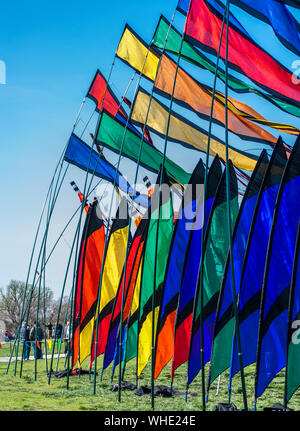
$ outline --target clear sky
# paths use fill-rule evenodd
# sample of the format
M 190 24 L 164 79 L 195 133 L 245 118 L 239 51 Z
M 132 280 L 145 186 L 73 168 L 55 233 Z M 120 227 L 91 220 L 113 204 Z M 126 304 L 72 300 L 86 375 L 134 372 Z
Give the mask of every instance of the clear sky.
M 76 115 L 97 68 L 107 77 L 119 41 L 126 21 L 146 41 L 150 42 L 161 12 L 170 20 L 177 4 L 176 0 L 141 2 L 134 0 L 127 2 L 118 0 L 107 2 L 93 0 L 81 1 L 62 1 L 43 2 L 31 0 L 17 2 L 6 2 L 1 6 L 0 25 L 0 59 L 6 63 L 6 85 L 0 85 L 0 138 L 1 158 L 0 181 L 2 195 L 0 217 L 0 287 L 5 287 L 11 279 L 25 280 L 35 232 L 50 181 L 60 154 L 69 137 Z M 296 56 L 283 47 L 273 34 L 271 28 L 232 6 L 232 10 L 250 34 L 289 69 Z M 66 222 L 78 205 L 78 200 L 68 183 L 73 180 L 83 187 L 83 175 L 73 166 L 68 172 L 53 217 L 49 239 L 49 250 Z M 63 238 L 50 264 L 47 273 L 47 284 L 59 295 L 70 244 L 74 233 L 74 223 Z M 297 119 L 285 114 L 253 95 L 240 96 L 233 94 L 236 98 L 248 103 L 268 119 L 287 122 L 299 127 Z M 180 148 L 176 143 L 168 147 L 168 156 L 191 172 L 197 161 L 198 153 Z M 133 72 L 117 59 L 113 72 L 111 84 L 118 97 L 122 95 Z M 198 80 L 212 85 L 212 75 L 182 63 Z M 87 101 L 79 128 L 93 110 L 93 102 Z M 132 180 L 132 164 L 123 161 L 120 170 Z M 178 13 L 175 20 L 176 27 L 182 31 L 184 18 Z M 247 148 L 237 137 L 232 137 L 231 144 Z M 258 154 L 258 144 L 248 143 L 248 149 L 252 146 Z M 214 133 L 221 136 L 222 130 L 215 126 Z M 285 140 L 292 145 L 295 139 L 288 136 Z M 113 162 L 117 159 L 107 152 L 106 156 Z M 192 117 L 202 127 L 208 124 Z M 134 92 L 134 84 L 128 93 L 131 98 Z M 292 10 L 300 21 L 300 13 Z M 148 83 L 142 82 L 146 89 L 150 88 Z M 94 131 L 92 121 L 89 131 Z M 277 132 L 272 130 L 273 135 L 278 136 Z M 148 175 L 154 181 L 155 176 Z

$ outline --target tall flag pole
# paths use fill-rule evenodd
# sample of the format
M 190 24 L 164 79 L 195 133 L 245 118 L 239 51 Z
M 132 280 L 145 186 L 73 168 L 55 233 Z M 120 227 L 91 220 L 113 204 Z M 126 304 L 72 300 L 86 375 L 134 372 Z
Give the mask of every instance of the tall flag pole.
M 130 124 L 130 116 L 127 118 L 120 147 L 119 157 L 117 170 L 118 170 L 120 161 L 123 151 L 124 145 L 126 142 L 125 138 Z M 142 62 L 141 70 L 136 87 L 135 94 L 137 91 L 140 80 L 141 80 L 144 69 L 147 65 L 148 57 L 151 51 L 148 49 L 145 54 L 144 60 Z M 97 358 L 97 354 L 94 361 L 94 395 L 96 392 L 96 380 Z M 101 292 L 101 288 L 103 273 L 104 260 L 103 259 L 100 278 L 99 285 L 99 292 Z M 120 50 L 122 51 L 122 45 L 121 47 L 122 37 L 116 52 L 116 58 L 119 54 Z M 98 325 L 99 313 L 97 316 L 96 335 L 95 339 L 97 343 L 97 337 Z M 112 200 L 111 198 L 108 220 L 110 220 L 112 205 Z M 97 130 L 96 137 L 97 137 L 101 128 L 101 122 L 100 122 Z M 128 252 L 128 245 L 129 235 L 128 237 L 126 251 L 126 256 Z M 144 134 L 142 134 L 141 142 L 145 141 L 144 140 Z M 106 240 L 104 253 L 106 252 L 107 244 Z M 119 400 L 120 398 L 120 393 L 121 389 L 119 384 Z M 130 224 L 129 222 L 128 236 L 130 231 Z M 132 107 L 130 107 L 130 113 L 131 115 Z M 126 26 L 124 31 L 125 33 L 127 28 Z M 100 293 L 98 296 L 100 302 Z M 125 269 L 126 267 L 126 259 L 125 261 Z M 94 351 L 97 351 L 96 347 Z M 122 339 L 122 335 L 120 338 Z M 141 148 L 140 151 L 141 154 Z M 116 182 L 116 176 L 115 179 Z
M 229 24 L 230 4 L 230 0 L 227 0 L 227 8 L 225 12 L 226 16 L 226 50 L 225 71 L 226 75 L 225 86 L 225 112 L 226 118 L 225 133 L 226 155 L 226 184 L 227 206 L 227 218 L 228 226 L 229 244 L 230 260 L 232 284 L 233 306 L 235 321 L 235 328 L 238 350 L 239 360 L 240 366 L 241 382 L 243 394 L 244 409 L 248 411 L 246 388 L 242 353 L 240 337 L 239 322 L 239 318 L 237 308 L 237 294 L 235 278 L 233 246 L 232 231 L 232 225 L 230 203 L 230 182 L 228 147 L 229 136 L 228 129 L 228 65 L 229 43 Z
M 205 242 L 204 230 L 202 230 L 201 241 L 201 251 L 202 249 L 201 259 L 198 272 L 197 289 L 195 297 L 193 309 L 193 322 L 191 326 L 191 340 L 189 348 L 189 359 L 191 356 L 193 327 L 195 320 L 195 314 L 196 298 L 199 294 L 200 290 L 200 320 L 201 342 L 201 361 L 202 383 L 202 409 L 206 411 L 205 388 L 204 349 L 203 314 L 203 273 L 202 269 L 204 262 L 204 240 Z M 212 129 L 212 123 L 217 81 L 220 57 L 221 48 L 225 22 L 225 14 L 222 23 L 220 41 L 217 55 L 213 86 L 211 106 L 208 133 L 205 168 L 204 183 L 204 202 L 206 202 L 207 189 L 208 169 L 210 148 Z M 187 13 L 186 26 L 187 26 L 190 12 L 193 0 L 190 0 L 189 9 Z M 186 393 L 186 400 L 189 383 L 189 376 L 187 376 Z M 203 218 L 205 221 L 205 207 L 203 207 Z
M 123 289 L 122 287 L 121 313 L 119 333 L 119 381 L 118 400 L 121 401 L 121 372 L 122 374 L 121 365 L 122 342 L 123 336 L 123 316 L 124 294 L 125 285 L 127 262 L 129 249 L 128 244 L 129 246 L 129 236 L 128 238 L 126 252 L 125 263 L 124 268 Z M 136 168 L 134 186 L 137 181 L 143 147 L 145 133 L 148 129 L 147 128 L 147 120 L 150 107 L 150 101 L 149 103 L 145 121 L 143 126 L 142 133 L 142 138 L 140 142 L 139 148 L 139 152 L 137 160 L 137 166 Z M 150 51 L 150 47 L 147 47 L 146 54 L 145 58 L 144 63 L 140 71 L 140 78 L 144 73 L 148 73 L 146 67 L 148 58 Z M 132 207 L 130 208 L 129 225 L 129 233 L 131 228 L 132 214 Z M 155 82 L 157 75 L 158 67 L 155 73 L 154 82 Z M 175 16 L 176 11 L 175 11 L 172 18 L 172 23 Z M 165 41 L 165 45 L 167 42 L 168 32 Z M 153 95 L 154 88 L 152 88 L 152 93 Z M 132 113 L 132 104 L 130 107 Z M 149 56 L 149 64 L 151 60 Z
M 101 118 L 109 83 L 111 78 L 114 67 L 115 66 L 116 54 L 114 54 L 113 60 L 110 69 L 108 79 L 105 84 L 100 105 L 99 113 L 97 118 L 96 131 L 99 126 Z M 92 141 L 88 163 L 87 165 L 83 191 L 84 196 L 88 195 L 90 189 L 92 184 L 92 181 L 94 177 L 94 173 L 93 172 L 89 187 L 87 184 L 89 171 L 92 158 L 92 153 L 96 143 L 96 139 L 95 134 Z M 80 235 L 78 235 L 75 250 L 74 268 L 73 273 L 72 290 L 70 310 L 70 322 L 72 321 L 71 316 L 73 309 L 74 295 L 75 287 L 76 271 L 76 267 L 78 259 L 79 245 L 79 239 Z M 82 215 L 84 208 L 84 201 L 83 201 L 80 209 L 80 213 L 78 219 L 78 226 L 81 226 Z M 70 361 L 70 357 L 68 357 L 67 366 L 67 388 L 69 388 L 69 377 Z M 81 312 L 79 309 L 79 315 L 78 317 L 80 322 L 80 316 Z M 74 358 L 72 354 L 72 363 L 74 362 Z M 81 346 L 78 344 L 78 348 Z M 78 342 L 79 343 L 79 336 L 78 338 Z M 100 153 L 99 156 L 100 159 Z M 74 338 L 74 332 L 73 335 Z

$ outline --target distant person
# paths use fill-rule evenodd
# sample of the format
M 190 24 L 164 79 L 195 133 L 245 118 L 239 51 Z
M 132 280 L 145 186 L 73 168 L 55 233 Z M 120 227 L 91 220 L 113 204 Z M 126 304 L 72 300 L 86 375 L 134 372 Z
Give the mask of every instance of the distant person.
M 23 354 L 24 360 L 29 360 L 30 358 L 31 343 L 30 340 L 30 331 L 29 326 L 25 324 L 24 339 L 24 352 Z
M 63 329 L 62 325 L 59 322 L 59 324 L 55 326 L 54 335 L 55 339 L 61 339 L 62 335 Z
M 65 327 L 64 333 L 65 349 L 65 354 L 67 354 L 70 350 L 70 340 L 72 337 L 72 329 L 70 327 L 69 321 L 68 321 Z M 71 333 L 70 331 L 71 329 Z
M 53 326 L 51 322 L 47 325 L 48 333 L 48 338 L 51 339 L 53 335 Z
M 30 331 L 30 333 L 29 337 L 31 342 L 32 342 L 34 351 L 34 356 L 35 354 L 36 359 L 41 359 L 43 358 L 42 351 L 42 347 L 41 349 L 42 344 L 41 342 L 43 338 L 43 332 L 39 324 L 38 324 L 37 328 L 35 324 L 34 324 Z

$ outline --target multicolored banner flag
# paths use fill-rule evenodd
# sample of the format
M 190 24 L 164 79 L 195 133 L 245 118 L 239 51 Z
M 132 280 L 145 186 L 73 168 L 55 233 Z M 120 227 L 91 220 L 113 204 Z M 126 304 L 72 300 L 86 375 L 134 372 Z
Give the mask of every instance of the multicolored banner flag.
M 261 307 L 257 357 L 256 366 L 255 399 L 259 398 L 274 377 L 286 364 L 287 328 L 289 294 L 293 264 L 293 260 L 298 227 L 300 219 L 300 208 L 298 201 L 300 186 L 300 135 L 294 146 L 286 167 L 279 190 L 271 230 L 265 269 Z
M 261 290 L 263 281 L 265 264 L 268 244 L 274 210 L 280 184 L 287 160 L 286 154 L 281 140 L 279 140 L 273 152 L 262 184 L 250 228 L 248 240 L 240 278 L 240 289 L 238 306 L 239 318 L 239 327 L 244 368 L 256 361 L 256 358 L 260 305 L 261 301 Z M 235 375 L 240 369 L 237 345 L 236 339 L 234 339 L 231 363 L 231 377 Z M 230 320 L 234 318 L 232 316 L 228 318 L 228 325 L 231 325 Z
M 162 55 L 154 87 L 157 93 L 168 98 L 172 95 L 175 101 L 180 105 L 186 108 L 191 109 L 201 118 L 208 120 L 210 119 L 213 89 L 206 85 L 200 83 L 193 78 L 183 69 L 177 66 L 175 62 L 167 55 Z M 268 132 L 259 126 L 253 123 L 257 122 L 271 127 L 276 123 L 269 122 L 253 109 L 244 103 L 229 97 L 228 100 L 228 129 L 243 139 L 247 140 L 251 140 L 263 143 L 271 143 L 275 144 L 277 139 Z M 213 113 L 213 121 L 217 124 L 225 126 L 225 95 L 217 90 L 215 97 Z M 176 76 L 176 82 L 174 92 L 172 87 Z M 298 135 L 299 129 L 293 132 Z
M 129 224 L 128 204 L 126 199 L 122 198 L 117 213 L 110 230 L 102 272 L 102 277 L 99 284 L 99 294 L 100 296 L 98 300 L 99 308 L 97 307 L 93 321 L 94 327 L 93 344 L 91 352 L 91 363 L 95 357 L 95 345 L 97 344 L 96 354 L 98 356 L 104 353 L 106 346 L 110 322 L 116 296 L 125 261 Z M 98 340 L 94 339 L 98 333 Z M 97 329 L 97 321 L 98 323 L 98 332 Z
M 300 27 L 298 22 L 297 22 L 292 14 L 285 5 L 273 0 L 265 0 L 262 2 L 255 0 L 232 0 L 232 3 L 244 10 L 255 17 L 271 25 L 275 34 L 283 44 L 297 55 L 300 55 Z
M 188 360 L 191 332 L 193 309 L 193 305 L 195 296 L 202 251 L 202 230 L 193 230 L 188 252 L 185 257 L 184 268 L 180 288 L 178 305 L 176 315 L 174 348 L 172 360 L 171 377 L 173 381 L 175 370 L 182 364 Z M 215 198 L 222 175 L 222 167 L 218 156 L 216 156 L 210 166 L 207 178 L 207 186 L 205 208 L 204 234 L 205 236 L 206 230 Z
M 74 296 L 73 328 L 72 347 L 72 366 L 75 367 L 77 363 L 81 364 L 84 359 L 81 352 L 86 350 L 90 351 L 93 331 L 93 319 L 96 309 L 98 290 L 105 240 L 105 234 L 104 225 L 97 199 L 95 199 L 88 212 L 83 230 L 77 268 L 76 286 Z M 84 330 L 84 337 L 81 335 Z
M 167 174 L 165 170 L 161 170 L 157 182 L 151 201 L 151 214 L 147 236 L 143 261 L 140 297 L 139 314 L 138 343 L 137 372 L 137 376 L 139 376 L 147 364 L 151 355 L 155 342 L 157 322 L 161 299 L 162 289 L 172 237 L 173 231 L 173 211 L 172 198 L 170 192 L 170 185 Z
M 133 197 L 134 191 L 132 187 L 121 173 L 110 163 L 106 159 L 103 154 L 100 155 L 96 152 L 82 140 L 72 133 L 64 158 L 67 162 L 72 164 L 85 171 L 90 173 L 96 177 L 101 178 L 111 183 L 115 183 L 118 188 L 126 193 L 137 203 L 147 208 L 149 204 L 149 201 L 147 196 L 142 195 L 137 191 Z
M 254 82 L 268 92 L 286 99 L 290 103 L 299 105 L 300 99 L 300 91 L 299 86 L 293 84 L 292 79 L 292 73 L 288 70 L 254 42 L 243 27 L 231 13 L 230 18 L 230 27 L 228 33 L 228 61 L 230 66 L 243 73 Z M 190 8 L 187 17 L 185 31 L 186 40 L 195 45 L 214 53 L 218 53 L 221 34 L 222 22 L 225 11 L 223 6 L 214 0 L 191 0 Z M 226 58 L 226 26 L 225 24 L 220 55 L 222 59 Z
M 107 342 L 104 356 L 103 369 L 106 369 L 112 361 L 117 347 L 116 345 L 121 321 L 122 301 L 123 296 L 123 319 L 122 323 L 125 324 L 129 316 L 133 297 L 136 285 L 137 275 L 141 262 L 149 221 L 148 217 L 144 217 L 141 221 L 136 231 L 128 252 L 127 264 L 126 265 L 126 270 L 124 269 L 121 277 L 111 318 Z M 124 271 L 126 275 L 124 279 Z
M 154 35 L 152 43 L 155 47 L 162 49 L 178 57 L 179 50 L 181 49 L 181 58 L 197 66 L 207 70 L 213 74 L 217 73 L 218 78 L 222 80 L 225 84 L 226 78 L 225 71 L 219 66 L 217 71 L 216 68 L 216 64 L 202 53 L 201 51 L 195 48 L 184 39 L 182 46 L 181 46 L 182 34 L 176 30 L 164 16 L 161 16 Z M 300 117 L 300 107 L 292 104 L 273 95 L 272 96 L 268 93 L 264 92 L 259 88 L 239 79 L 228 73 L 227 81 L 229 88 L 238 93 L 249 93 L 257 95 L 280 109 L 294 116 Z M 293 126 L 289 126 L 285 131 L 283 124 L 278 123 L 281 129 L 287 133 L 291 133 L 293 131 Z M 288 129 L 291 128 L 291 132 Z
M 102 117 L 97 134 L 97 140 L 100 144 L 105 146 L 115 152 L 119 154 L 122 147 L 122 155 L 136 162 L 139 158 L 139 151 L 141 143 L 141 138 L 131 130 L 125 128 L 123 123 L 113 118 L 104 111 Z M 153 172 L 158 172 L 163 160 L 163 154 L 157 149 L 144 141 L 140 161 L 141 166 Z M 166 158 L 165 165 L 167 170 L 172 179 L 183 185 L 189 182 L 190 175 L 175 163 L 168 158 Z
M 233 284 L 231 264 L 231 257 L 229 253 L 227 257 L 216 315 L 216 322 L 214 330 L 212 353 L 210 364 L 210 382 L 213 382 L 215 378 L 221 374 L 225 369 L 229 368 L 232 351 L 232 345 L 235 323 L 235 319 L 233 315 L 233 289 L 235 288 L 238 297 L 239 291 L 241 272 L 247 244 L 249 232 L 260 190 L 268 164 L 268 157 L 266 151 L 263 150 L 251 177 L 246 190 L 240 207 L 232 237 L 233 246 L 232 247 L 234 275 L 235 287 Z
M 140 88 L 136 96 L 133 109 L 131 113 L 131 120 L 134 124 L 141 125 L 145 123 L 147 118 L 147 126 L 155 133 L 164 138 L 168 122 L 169 122 L 169 127 L 168 140 L 179 143 L 189 148 L 194 148 L 206 153 L 207 148 L 208 136 L 207 132 L 202 129 L 178 114 L 172 112 L 169 120 L 169 109 L 155 98 L 151 97 L 145 90 Z M 257 161 L 257 157 L 251 154 L 235 149 L 229 146 L 229 155 L 236 167 L 250 171 L 254 169 Z M 210 143 L 210 155 L 215 156 L 217 153 L 221 159 L 226 160 L 225 145 L 220 139 L 212 136 Z
M 163 284 L 162 297 L 159 313 L 157 328 L 157 335 L 155 349 L 155 367 L 154 378 L 156 379 L 164 367 L 172 358 L 174 347 L 174 335 L 175 319 L 179 293 L 184 267 L 185 257 L 187 253 L 191 237 L 194 230 L 201 230 L 203 227 L 203 199 L 204 167 L 201 158 L 192 175 L 188 186 L 183 197 L 181 206 L 175 226 L 169 254 L 165 279 Z
M 229 248 L 229 232 L 226 228 L 228 215 L 227 206 L 226 181 L 226 171 L 224 171 L 217 192 L 207 229 L 203 259 L 203 266 L 199 268 L 203 273 L 203 282 L 201 286 L 201 280 L 197 285 L 197 290 L 195 298 L 195 305 L 193 317 L 192 334 L 190 346 L 188 369 L 188 386 L 190 384 L 204 365 L 210 360 L 217 305 L 224 270 Z M 229 187 L 230 197 L 231 225 L 234 230 L 235 223 L 239 208 L 238 201 L 238 188 L 236 175 L 232 164 L 229 159 L 230 179 Z M 202 345 L 204 349 L 204 364 L 202 364 L 201 349 Z M 200 339 L 203 332 L 203 340 Z

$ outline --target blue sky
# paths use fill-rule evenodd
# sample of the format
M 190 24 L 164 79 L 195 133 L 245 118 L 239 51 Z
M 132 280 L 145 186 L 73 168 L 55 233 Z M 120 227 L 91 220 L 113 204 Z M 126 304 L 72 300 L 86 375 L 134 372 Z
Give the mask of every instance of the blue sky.
M 124 26 L 127 21 L 145 41 L 150 41 L 161 12 L 170 20 L 177 4 L 176 0 L 141 2 L 134 0 L 127 2 L 117 0 L 113 2 L 87 1 L 42 2 L 29 0 L 2 4 L 0 20 L 0 59 L 6 63 L 6 85 L 0 85 L 0 137 L 1 159 L 0 181 L 2 193 L 0 219 L 0 287 L 5 287 L 11 279 L 25 280 L 35 232 L 51 177 L 61 152 L 70 135 L 79 107 L 97 68 L 107 77 Z M 271 28 L 235 8 L 231 7 L 235 14 L 252 36 L 288 68 L 297 57 L 282 46 L 273 34 Z M 68 172 L 54 213 L 49 240 L 49 248 L 79 203 L 69 184 L 74 179 L 82 188 L 84 176 L 73 166 Z M 74 230 L 74 223 L 63 238 L 47 271 L 47 284 L 59 295 L 67 257 Z M 253 95 L 240 96 L 233 94 L 236 98 L 248 103 L 268 119 L 288 122 L 299 127 L 297 119 L 287 115 Z M 112 75 L 112 88 L 120 98 L 133 74 L 130 69 L 117 60 Z M 196 165 L 198 153 L 169 144 L 168 155 L 189 171 Z M 212 74 L 181 63 L 198 80 L 212 85 Z M 88 100 L 82 114 L 81 127 L 93 109 L 93 103 Z M 121 171 L 132 179 L 132 165 L 124 160 L 121 166 Z M 179 31 L 183 29 L 184 18 L 178 13 L 174 22 Z M 235 136 L 230 144 L 244 146 Z M 220 137 L 224 132 L 216 126 L 213 131 Z M 127 95 L 133 98 L 135 81 Z M 294 138 L 287 137 L 286 141 L 292 145 Z M 300 21 L 300 12 L 293 11 Z M 113 162 L 117 157 L 107 154 Z M 142 82 L 146 89 L 150 88 L 148 83 Z M 202 126 L 206 124 L 197 119 L 198 124 Z M 93 131 L 93 121 L 88 131 Z M 153 181 L 155 176 L 149 175 Z M 252 148 L 259 146 L 251 144 Z

